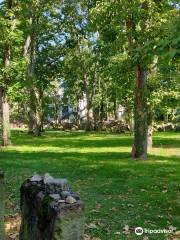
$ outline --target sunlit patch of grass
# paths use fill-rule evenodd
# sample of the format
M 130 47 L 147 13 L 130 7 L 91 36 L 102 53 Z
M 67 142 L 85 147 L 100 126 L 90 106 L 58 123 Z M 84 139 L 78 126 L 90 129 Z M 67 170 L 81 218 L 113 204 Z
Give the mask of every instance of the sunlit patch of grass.
M 19 212 L 19 189 L 21 184 L 27 177 L 36 172 L 42 174 L 48 172 L 56 177 L 68 178 L 75 190 L 80 194 L 86 205 L 86 211 L 87 225 L 93 223 L 97 225 L 97 229 L 87 228 L 86 233 L 91 236 L 98 237 L 103 240 L 128 239 L 138 239 L 134 233 L 125 234 L 123 229 L 126 224 L 132 229 L 137 226 L 140 226 L 152 229 L 167 228 L 172 225 L 180 229 L 180 150 L 180 141 L 178 133 L 156 133 L 154 136 L 154 147 L 149 154 L 148 161 L 135 161 L 131 159 L 130 154 L 132 142 L 132 136 L 121 134 L 92 133 L 76 132 L 62 132 L 54 131 L 45 132 L 40 138 L 35 138 L 26 134 L 26 132 L 14 131 L 12 140 L 14 145 L 0 150 L 0 165 L 6 173 L 6 188 L 7 192 L 6 203 L 6 208 L 7 214 L 11 213 L 14 214 Z M 166 239 L 165 235 L 151 235 L 149 239 Z

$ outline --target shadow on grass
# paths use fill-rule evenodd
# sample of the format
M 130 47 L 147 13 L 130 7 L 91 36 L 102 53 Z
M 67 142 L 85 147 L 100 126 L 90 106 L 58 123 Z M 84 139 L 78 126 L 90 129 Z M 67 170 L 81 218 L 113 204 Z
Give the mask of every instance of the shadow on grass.
M 96 134 L 95 133 L 63 132 L 59 132 L 55 133 L 51 132 L 38 138 L 37 138 L 30 136 L 27 137 L 25 132 L 23 133 L 19 133 L 18 135 L 17 131 L 13 138 L 13 142 L 14 142 L 16 146 L 26 145 L 27 146 L 39 146 L 56 147 L 60 148 L 61 147 L 82 148 L 86 148 L 114 147 L 124 147 L 131 146 L 132 144 L 132 140 L 127 134 L 127 136 L 119 134 L 109 135 L 104 133 L 100 133 Z
M 13 137 L 14 147 L 0 150 L 0 165 L 6 171 L 7 191 L 7 204 L 13 213 L 12 204 L 19 205 L 19 188 L 25 178 L 36 172 L 42 174 L 47 172 L 56 177 L 68 178 L 72 184 L 73 188 L 79 192 L 86 204 L 87 217 L 87 221 L 92 222 L 101 219 L 104 224 L 97 230 L 89 230 L 88 234 L 98 237 L 104 240 L 108 239 L 116 240 L 115 232 L 123 231 L 124 225 L 135 226 L 142 226 L 154 229 L 164 228 L 170 225 L 178 226 L 180 219 L 177 209 L 180 197 L 180 165 L 178 156 L 164 155 L 157 150 L 157 155 L 149 155 L 149 161 L 135 161 L 130 158 L 129 150 L 131 149 L 132 139 L 128 136 L 124 135 L 91 133 L 65 133 L 53 132 L 47 133 L 39 138 L 34 138 L 23 133 L 14 132 Z M 155 136 L 155 145 L 160 148 L 162 141 L 165 147 L 168 144 L 174 145 L 179 144 L 172 139 L 168 139 L 163 136 Z M 98 209 L 95 208 L 97 203 L 103 206 Z M 104 152 L 98 151 L 98 148 L 105 148 Z M 124 235 L 121 234 L 118 239 L 124 239 Z M 135 240 L 137 236 L 133 235 L 130 239 Z M 113 151 L 113 147 L 120 147 L 115 151 Z M 34 146 L 37 146 L 36 151 L 32 151 Z M 96 152 L 93 152 L 93 147 L 97 148 Z M 55 149 L 48 149 L 48 147 L 55 147 Z M 153 238 L 151 235 L 152 239 L 157 239 L 157 235 Z M 107 229 L 110 229 L 110 233 L 107 233 Z M 63 147 L 67 147 L 64 152 Z M 96 211 L 92 211 L 94 207 Z M 158 239 L 164 239 L 163 237 Z
M 69 132 L 51 131 L 42 135 L 41 137 L 37 138 L 30 136 L 27 137 L 26 132 L 22 132 L 14 131 L 13 140 L 16 146 L 20 146 L 24 145 L 29 146 L 54 147 L 61 148 L 61 147 L 66 148 L 94 148 L 117 147 L 131 147 L 134 139 L 127 134 L 108 134 L 103 132 L 99 133 L 89 132 Z M 180 138 L 177 133 L 171 132 L 168 139 L 165 133 L 155 134 L 153 138 L 153 146 L 156 148 L 180 148 Z
M 18 175 L 18 171 L 23 171 L 23 169 L 31 169 L 32 172 L 38 172 L 42 173 L 47 172 L 57 173 L 59 175 L 74 177 L 84 177 L 95 173 L 99 177 L 121 177 L 122 170 L 124 169 L 130 173 L 142 172 L 150 175 L 154 174 L 163 168 L 179 167 L 180 159 L 176 156 L 167 156 L 149 155 L 148 161 L 138 161 L 131 159 L 128 152 L 107 152 L 102 153 L 92 152 L 79 153 L 81 152 L 50 152 L 46 151 L 34 152 L 20 152 L 11 150 L 11 151 L 0 153 L 1 166 L 6 172 L 9 169 L 13 169 Z
M 173 139 L 168 139 L 158 138 L 160 139 L 154 138 L 153 142 L 153 146 L 157 148 L 180 148 L 180 139 L 177 138 Z

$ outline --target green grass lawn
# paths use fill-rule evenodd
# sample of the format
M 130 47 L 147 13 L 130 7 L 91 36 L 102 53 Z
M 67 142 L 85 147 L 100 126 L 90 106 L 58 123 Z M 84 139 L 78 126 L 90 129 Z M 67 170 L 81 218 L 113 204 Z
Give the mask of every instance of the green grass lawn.
M 43 136 L 36 138 L 29 136 L 24 132 L 13 131 L 12 141 L 14 145 L 8 148 L 0 149 L 0 165 L 4 170 L 6 174 L 6 186 L 7 190 L 6 205 L 7 214 L 16 214 L 19 210 L 19 189 L 21 184 L 26 178 L 34 173 L 38 173 L 43 174 L 47 172 L 56 177 L 63 178 L 67 178 L 70 182 L 74 190 L 79 193 L 86 205 L 86 219 L 87 225 L 86 234 L 103 240 L 126 239 L 143 239 L 143 237 L 136 237 L 132 230 L 129 234 L 123 233 L 124 226 L 127 225 L 132 229 L 137 226 L 144 227 L 150 229 L 158 229 L 167 228 L 173 226 L 180 230 L 180 139 L 178 133 L 159 133 L 154 135 L 154 149 L 150 152 L 148 161 L 135 161 L 130 158 L 130 154 L 132 142 L 132 138 L 128 135 L 97 133 L 63 132 L 50 131 L 43 134 Z M 149 235 L 149 239 L 167 239 L 166 235 Z M 97 229 L 88 227 L 94 226 L 92 223 L 96 225 Z

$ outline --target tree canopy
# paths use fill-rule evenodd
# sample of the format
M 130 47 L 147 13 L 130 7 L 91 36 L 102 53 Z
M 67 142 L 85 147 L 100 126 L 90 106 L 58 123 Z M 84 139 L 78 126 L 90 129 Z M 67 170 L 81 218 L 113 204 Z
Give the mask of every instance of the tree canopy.
M 48 105 L 52 103 L 56 105 L 65 104 L 78 107 L 78 102 L 85 97 L 87 102 L 86 113 L 87 117 L 86 130 L 91 130 L 104 120 L 108 120 L 113 113 L 115 120 L 119 105 L 124 106 L 127 123 L 133 128 L 134 121 L 134 142 L 132 154 L 136 158 L 147 158 L 148 130 L 161 115 L 173 118 L 179 103 L 179 75 L 180 37 L 179 33 L 180 7 L 178 1 L 164 0 L 160 1 L 152 0 L 119 1 L 113 0 L 104 0 L 100 1 L 94 0 L 59 1 L 41 0 L 25 1 L 5 0 L 0 3 L 0 26 L 1 30 L 0 43 L 0 77 L 2 124 L 2 141 L 4 146 L 10 144 L 10 116 L 15 116 L 17 111 L 28 125 L 29 133 L 38 136 L 42 130 Z M 58 97 L 60 88 L 63 92 L 63 98 Z

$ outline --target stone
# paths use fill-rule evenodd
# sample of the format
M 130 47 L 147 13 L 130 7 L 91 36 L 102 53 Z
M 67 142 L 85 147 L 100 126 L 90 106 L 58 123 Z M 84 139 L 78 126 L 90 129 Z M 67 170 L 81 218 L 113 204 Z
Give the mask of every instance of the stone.
M 58 194 L 51 194 L 49 195 L 52 199 L 57 200 L 61 199 L 60 198 L 60 195 Z
M 57 203 L 65 203 L 65 200 L 61 199 L 57 201 L 59 202 Z
M 65 202 L 69 204 L 73 204 L 73 203 L 77 202 L 75 198 L 71 196 L 68 196 L 65 200 Z
M 68 182 L 66 179 L 56 179 L 51 176 L 47 173 L 44 176 L 44 181 L 43 179 L 45 186 L 46 192 L 50 194 L 53 194 L 55 192 L 59 194 L 63 191 L 69 191 L 71 190 Z
M 74 193 L 72 193 L 71 196 L 77 200 L 80 200 L 80 198 L 78 194 Z
M 69 196 L 71 196 L 71 193 L 68 191 L 62 191 L 61 193 L 61 197 L 64 199 L 68 197 Z
M 42 181 L 43 178 L 39 175 L 35 175 L 31 177 L 30 181 L 33 182 L 35 181 L 36 182 Z
M 51 176 L 47 173 L 46 173 L 43 178 L 44 183 L 47 184 L 47 183 L 52 181 L 53 180 L 54 180 L 52 176 Z
M 79 199 L 72 197 L 77 193 L 72 192 L 69 184 L 66 179 L 56 179 L 49 175 L 50 174 L 46 174 L 42 177 L 43 181 L 31 181 L 32 177 L 28 179 L 22 184 L 21 189 L 21 211 L 22 219 L 19 240 L 83 240 L 84 232 L 85 219 L 84 212 L 84 203 Z M 64 199 L 61 199 L 63 195 Z M 32 179 L 37 179 L 36 177 Z

